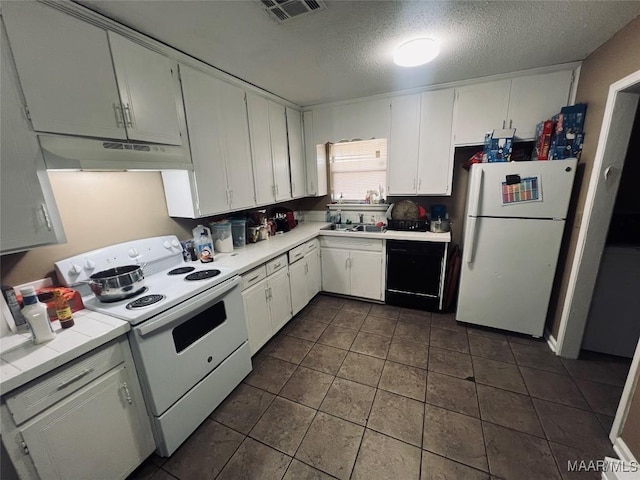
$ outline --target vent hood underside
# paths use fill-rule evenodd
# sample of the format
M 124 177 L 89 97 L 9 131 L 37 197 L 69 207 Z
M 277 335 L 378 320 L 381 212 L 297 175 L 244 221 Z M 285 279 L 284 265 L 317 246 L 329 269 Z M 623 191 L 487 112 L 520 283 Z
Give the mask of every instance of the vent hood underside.
M 136 169 L 162 170 L 167 169 L 193 169 L 188 149 L 180 146 L 137 143 L 40 134 L 38 136 L 47 169 L 119 170 Z

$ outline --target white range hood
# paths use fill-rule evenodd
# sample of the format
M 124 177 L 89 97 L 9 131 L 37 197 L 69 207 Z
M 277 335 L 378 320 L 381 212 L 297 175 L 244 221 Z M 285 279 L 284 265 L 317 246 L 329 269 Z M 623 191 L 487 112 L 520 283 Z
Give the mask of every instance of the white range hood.
M 154 170 L 173 169 L 193 169 L 189 149 L 183 146 L 165 145 L 78 137 L 43 134 L 38 134 L 38 138 L 44 156 L 47 169 L 119 170 L 140 169 Z

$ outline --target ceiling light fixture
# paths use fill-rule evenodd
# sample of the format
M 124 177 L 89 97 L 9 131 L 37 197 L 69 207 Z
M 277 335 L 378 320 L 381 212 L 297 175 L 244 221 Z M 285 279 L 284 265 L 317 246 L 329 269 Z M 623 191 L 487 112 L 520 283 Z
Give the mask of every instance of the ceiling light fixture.
M 439 53 L 439 45 L 437 41 L 431 38 L 418 38 L 401 44 L 395 51 L 393 56 L 393 60 L 396 65 L 406 67 L 413 67 L 425 64 L 436 58 Z

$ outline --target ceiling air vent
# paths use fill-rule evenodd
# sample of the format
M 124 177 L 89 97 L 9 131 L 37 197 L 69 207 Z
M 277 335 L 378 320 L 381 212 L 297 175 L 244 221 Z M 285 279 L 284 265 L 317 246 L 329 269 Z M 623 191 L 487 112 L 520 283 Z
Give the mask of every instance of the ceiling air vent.
M 326 9 L 326 6 L 323 1 L 319 0 L 261 0 L 261 3 L 265 6 L 267 11 L 278 23 L 282 23 L 296 17 L 306 14 Z

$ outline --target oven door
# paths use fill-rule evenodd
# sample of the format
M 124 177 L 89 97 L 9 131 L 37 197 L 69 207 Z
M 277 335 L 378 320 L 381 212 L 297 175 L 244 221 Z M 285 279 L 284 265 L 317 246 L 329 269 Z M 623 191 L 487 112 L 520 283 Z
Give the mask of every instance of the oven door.
M 247 341 L 248 336 L 240 287 L 241 278 L 236 276 L 177 305 L 141 324 L 133 327 L 129 336 L 135 362 L 150 412 L 155 416 L 159 416 Z

